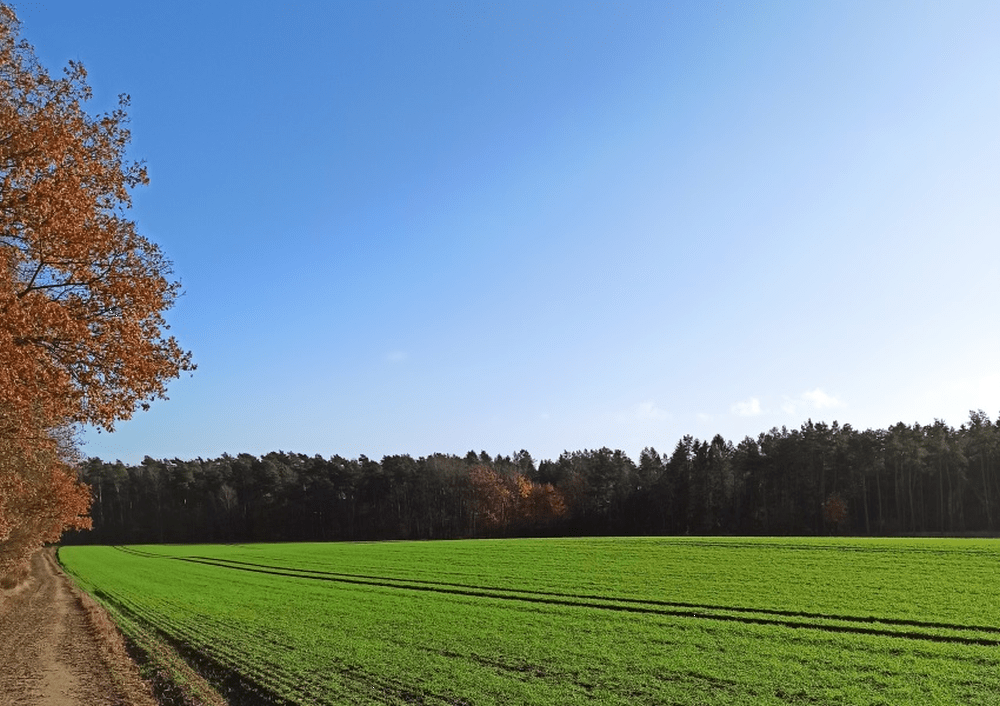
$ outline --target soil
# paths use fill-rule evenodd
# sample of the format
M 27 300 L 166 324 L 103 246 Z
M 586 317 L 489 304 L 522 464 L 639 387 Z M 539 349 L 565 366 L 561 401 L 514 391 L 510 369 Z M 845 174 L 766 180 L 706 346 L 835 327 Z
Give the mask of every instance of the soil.
M 29 579 L 13 589 L 0 590 L 0 702 L 6 706 L 157 706 L 150 687 L 140 676 L 137 667 L 128 657 L 121 636 L 101 608 L 71 584 L 58 565 L 53 548 L 35 554 Z

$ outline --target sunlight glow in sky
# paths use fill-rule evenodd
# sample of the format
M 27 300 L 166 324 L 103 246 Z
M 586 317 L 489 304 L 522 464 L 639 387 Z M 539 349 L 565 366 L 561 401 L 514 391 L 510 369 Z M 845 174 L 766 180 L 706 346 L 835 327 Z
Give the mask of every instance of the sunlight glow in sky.
M 50 72 L 81 59 L 95 88 L 91 111 L 110 110 L 119 92 L 132 95 L 133 155 L 147 161 L 152 185 L 135 193 L 137 223 L 171 258 L 187 293 L 167 318 L 200 369 L 171 385 L 170 398 L 107 434 L 86 433 L 85 454 L 125 461 L 283 450 L 330 456 L 529 451 L 537 459 L 604 445 L 637 456 L 646 445 L 668 453 L 683 434 L 733 440 L 811 418 L 865 428 L 942 419 L 957 427 L 973 408 L 1000 413 L 1000 332 L 995 313 L 1000 294 L 1000 2 L 957 2 L 442 2 L 150 3 L 62 0 L 16 4 L 25 34 Z

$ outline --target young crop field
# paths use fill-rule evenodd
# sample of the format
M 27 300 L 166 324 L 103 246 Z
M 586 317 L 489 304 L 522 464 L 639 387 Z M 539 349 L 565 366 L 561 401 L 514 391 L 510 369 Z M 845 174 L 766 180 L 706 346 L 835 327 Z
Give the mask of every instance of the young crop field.
M 267 703 L 323 704 L 1000 704 L 1000 542 L 992 540 L 924 539 L 655 538 L 588 538 L 369 543 L 98 547 L 63 547 L 59 559 L 79 585 L 96 596 L 137 643 L 155 637 L 174 646 L 228 685 Z

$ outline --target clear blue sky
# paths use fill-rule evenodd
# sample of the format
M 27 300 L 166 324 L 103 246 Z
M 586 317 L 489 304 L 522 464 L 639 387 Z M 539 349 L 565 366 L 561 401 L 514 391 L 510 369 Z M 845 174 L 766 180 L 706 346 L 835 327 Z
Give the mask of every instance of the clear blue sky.
M 329 456 L 530 451 L 537 460 L 584 448 L 619 447 L 635 458 L 645 445 L 669 452 L 681 436 L 741 438 L 810 418 L 865 428 L 942 419 L 957 427 L 972 409 L 1000 413 L 1000 2 L 707 2 L 154 2 L 76 0 L 18 3 L 24 34 L 51 71 L 76 58 L 90 71 L 94 112 L 111 108 L 118 93 L 132 94 L 133 156 L 147 160 L 152 184 L 136 193 L 135 219 L 171 258 L 187 293 L 168 316 L 173 332 L 194 354 L 199 370 L 171 385 L 170 398 L 107 434 L 85 433 L 85 454 L 126 461 L 287 450 Z

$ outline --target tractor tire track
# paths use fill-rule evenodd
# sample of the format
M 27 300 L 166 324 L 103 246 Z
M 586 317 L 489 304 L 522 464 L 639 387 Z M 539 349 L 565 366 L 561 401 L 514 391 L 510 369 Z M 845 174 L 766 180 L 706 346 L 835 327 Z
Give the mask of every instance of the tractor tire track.
M 1000 628 L 993 626 L 973 626 L 886 618 L 830 615 L 815 613 L 685 603 L 522 590 L 511 588 L 496 588 L 439 582 L 316 571 L 258 564 L 233 560 L 194 556 L 164 556 L 122 549 L 131 553 L 239 571 L 308 580 L 508 601 L 681 618 L 800 629 L 946 643 L 1000 647 Z

